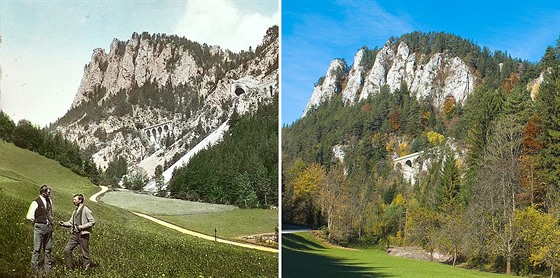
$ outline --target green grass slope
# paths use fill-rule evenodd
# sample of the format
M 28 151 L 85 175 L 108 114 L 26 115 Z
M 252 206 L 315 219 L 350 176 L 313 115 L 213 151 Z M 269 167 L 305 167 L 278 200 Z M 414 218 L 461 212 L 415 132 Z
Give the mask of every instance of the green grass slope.
M 160 197 L 128 191 L 107 191 L 100 199 L 101 202 L 123 208 L 127 210 L 138 212 L 150 215 L 172 215 L 195 214 L 202 214 L 225 211 L 237 209 L 237 207 L 228 205 L 204 203 L 168 198 Z
M 117 207 L 85 201 L 92 210 L 97 222 L 90 240 L 90 247 L 93 269 L 85 273 L 78 271 L 66 273 L 64 269 L 63 249 L 69 235 L 66 229 L 55 226 L 53 236 L 53 260 L 54 268 L 52 277 L 78 277 L 82 276 L 103 277 L 276 277 L 278 270 L 278 262 L 276 254 L 225 245 L 184 235 L 156 224 Z M 71 201 L 74 193 L 83 193 L 87 198 L 100 189 L 84 178 L 77 176 L 54 161 L 42 157 L 34 153 L 20 149 L 10 144 L 0 141 L 0 277 L 28 277 L 31 270 L 30 263 L 33 233 L 32 225 L 25 220 L 25 215 L 31 201 L 38 197 L 38 187 L 44 183 L 49 185 L 54 189 L 52 195 L 55 221 L 68 219 L 74 206 Z M 75 260 L 79 263 L 79 250 L 75 250 Z
M 505 275 L 469 270 L 434 262 L 429 262 L 391 256 L 380 250 L 371 249 L 363 250 L 346 249 L 335 247 L 330 247 L 322 243 L 309 233 L 305 232 L 282 235 L 282 277 L 416 277 L 420 278 L 447 277 L 459 278 L 464 277 L 506 277 Z
M 278 225 L 278 211 L 269 209 L 238 209 L 234 210 L 205 214 L 181 215 L 173 216 L 156 216 L 159 218 L 182 227 L 206 234 L 213 235 L 216 228 L 218 237 L 233 239 L 242 236 L 259 234 L 274 233 L 275 229 Z
M 218 237 L 230 239 L 235 239 L 236 237 L 268 233 L 274 233 L 275 229 L 278 225 L 278 210 L 272 209 L 239 209 L 235 206 L 227 205 L 203 203 L 183 200 L 158 197 L 144 194 L 140 194 L 129 191 L 114 191 L 105 193 L 100 199 L 100 202 L 123 208 L 128 210 L 147 214 L 176 225 L 186 229 L 213 236 L 215 228 L 218 233 Z

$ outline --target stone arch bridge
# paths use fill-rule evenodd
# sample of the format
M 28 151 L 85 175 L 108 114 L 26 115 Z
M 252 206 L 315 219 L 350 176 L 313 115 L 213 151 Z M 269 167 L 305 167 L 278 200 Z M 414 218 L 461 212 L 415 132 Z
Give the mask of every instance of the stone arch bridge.
M 160 141 L 164 136 L 169 134 L 172 132 L 173 128 L 173 122 L 171 121 L 165 121 L 167 122 L 162 122 L 142 129 L 143 134 L 149 138 L 150 142 L 155 143 Z
M 395 169 L 399 165 L 404 178 L 408 181 L 413 185 L 415 184 L 415 176 L 420 172 L 422 165 L 416 164 L 416 160 L 424 154 L 423 150 L 422 152 L 413 153 L 405 156 L 399 157 L 393 159 L 393 165 Z

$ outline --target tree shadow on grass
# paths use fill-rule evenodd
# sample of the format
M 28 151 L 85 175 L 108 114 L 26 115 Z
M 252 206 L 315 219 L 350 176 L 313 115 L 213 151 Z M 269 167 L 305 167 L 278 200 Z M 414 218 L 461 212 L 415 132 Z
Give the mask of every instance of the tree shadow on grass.
M 310 241 L 296 234 L 284 234 L 282 237 L 282 276 L 285 277 L 374 277 L 389 277 L 394 276 L 387 273 L 382 272 L 380 268 L 374 267 L 358 262 L 352 262 L 352 260 L 327 256 L 315 253 L 313 251 L 325 250 L 325 247 Z
M 295 234 L 283 234 L 282 237 L 282 249 L 286 248 L 304 251 L 305 250 L 312 250 L 325 249 L 324 247 L 314 242 L 308 240 L 299 235 Z

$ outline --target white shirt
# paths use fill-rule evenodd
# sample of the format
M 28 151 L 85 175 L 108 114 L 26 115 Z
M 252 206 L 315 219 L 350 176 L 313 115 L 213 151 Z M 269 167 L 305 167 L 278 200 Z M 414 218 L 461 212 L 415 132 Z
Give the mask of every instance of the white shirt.
M 36 220 L 34 219 L 35 215 L 35 212 L 38 207 L 38 203 L 34 200 L 31 204 L 28 210 L 26 217 L 28 220 L 32 221 Z M 40 194 L 39 198 L 43 201 L 44 205 L 47 210 L 49 209 L 48 204 L 45 198 L 41 195 Z M 52 208 L 52 204 L 51 202 L 51 206 Z

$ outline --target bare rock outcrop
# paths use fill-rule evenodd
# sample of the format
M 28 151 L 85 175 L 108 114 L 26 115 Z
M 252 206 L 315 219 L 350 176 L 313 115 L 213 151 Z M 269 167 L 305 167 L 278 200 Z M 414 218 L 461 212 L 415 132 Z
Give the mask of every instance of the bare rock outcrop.
M 322 84 L 316 86 L 303 115 L 305 116 L 310 108 L 315 107 L 341 93 L 344 104 L 351 105 L 366 99 L 372 95 L 378 94 L 385 85 L 391 93 L 405 86 L 411 95 L 415 95 L 418 99 L 431 97 L 436 107 L 441 107 L 447 97 L 453 97 L 457 103 L 463 104 L 470 93 L 474 90 L 476 79 L 474 72 L 459 57 L 455 57 L 447 52 L 434 54 L 430 56 L 418 53 L 412 53 L 406 43 L 402 42 L 396 45 L 390 40 L 377 54 L 372 67 L 368 68 L 363 67 L 364 49 L 359 50 L 355 55 L 353 64 L 348 73 L 341 71 L 346 67 L 342 60 L 336 59 L 332 62 Z M 335 85 L 343 83 L 343 78 L 347 78 L 346 86 L 341 89 Z
M 322 82 L 315 87 L 312 95 L 304 111 L 304 116 L 311 110 L 317 107 L 324 102 L 329 100 L 337 94 L 341 92 L 341 85 L 340 83 L 344 74 L 345 74 L 347 65 L 344 61 L 339 59 L 336 59 L 331 62 L 326 75 Z

